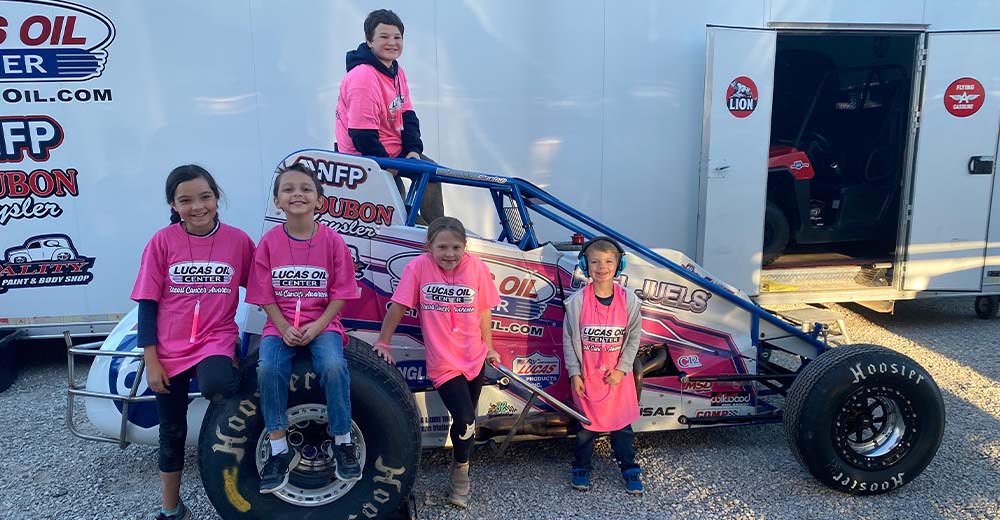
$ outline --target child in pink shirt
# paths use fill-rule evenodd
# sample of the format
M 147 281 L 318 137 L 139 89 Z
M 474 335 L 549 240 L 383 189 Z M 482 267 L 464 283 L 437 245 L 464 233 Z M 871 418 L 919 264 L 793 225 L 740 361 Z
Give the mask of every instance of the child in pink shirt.
M 337 315 L 347 300 L 359 298 L 352 256 L 342 237 L 335 231 L 314 221 L 324 191 L 315 173 L 300 162 L 282 169 L 275 179 L 273 188 L 274 204 L 286 214 L 286 223 L 266 231 L 259 244 L 248 284 L 246 302 L 262 306 L 268 317 L 259 349 L 258 380 L 265 426 L 269 434 L 271 455 L 261 471 L 260 493 L 273 493 L 286 485 L 292 467 L 298 464 L 300 454 L 288 446 L 285 436 L 288 425 L 286 410 L 293 358 L 297 349 L 308 349 L 327 400 L 328 434 L 332 438 L 331 455 L 336 463 L 335 475 L 339 480 L 350 481 L 361 479 L 361 470 L 351 438 L 350 378 L 344 354 L 347 337 Z
M 394 12 L 383 8 L 370 12 L 364 22 L 365 41 L 346 55 L 346 74 L 341 83 L 336 110 L 336 149 L 342 153 L 379 157 L 419 159 L 434 162 L 424 155 L 419 122 L 412 103 L 406 75 L 398 61 L 403 51 L 403 22 Z M 431 222 L 444 214 L 441 185 L 435 182 L 427 185 L 420 203 L 420 224 Z M 402 197 L 406 199 L 406 192 L 401 179 L 395 175 L 395 181 Z
M 499 361 L 499 355 L 492 347 L 491 310 L 500 300 L 489 269 L 483 261 L 474 255 L 465 254 L 466 236 L 464 226 L 456 218 L 442 217 L 431 223 L 427 231 L 427 253 L 412 260 L 405 267 L 375 346 L 377 353 L 388 361 L 394 363 L 388 343 L 405 312 L 417 308 L 424 339 L 428 375 L 453 419 L 450 435 L 454 447 L 450 478 L 450 502 L 460 507 L 466 507 L 470 496 L 469 459 L 474 439 L 476 409 L 484 378 L 485 361 Z
M 579 409 L 592 421 L 592 425 L 582 426 L 577 434 L 575 458 L 572 467 L 571 487 L 583 491 L 590 489 L 590 475 L 594 441 L 601 432 L 610 432 L 612 450 L 619 462 L 627 493 L 638 495 L 643 493 L 639 464 L 635 464 L 634 434 L 630 424 L 639 417 L 638 399 L 632 368 L 642 334 L 640 304 L 637 297 L 614 282 L 625 267 L 624 251 L 616 241 L 608 237 L 596 237 L 584 245 L 579 255 L 581 272 L 593 281 L 566 300 L 563 333 L 564 357 L 572 388 L 572 397 Z
M 199 388 L 204 398 L 216 401 L 232 395 L 238 389 L 238 374 L 233 364 L 239 328 L 234 320 L 239 300 L 239 286 L 246 286 L 254 252 L 254 243 L 243 231 L 218 221 L 219 186 L 209 172 L 195 164 L 174 168 L 166 180 L 166 197 L 171 209 L 171 224 L 155 233 L 143 250 L 140 268 L 131 297 L 139 304 L 138 345 L 144 348 L 145 372 L 149 388 L 155 392 L 159 419 L 159 467 L 162 485 L 162 509 L 157 519 L 170 520 L 187 518 L 189 512 L 179 497 L 181 471 L 183 467 L 189 382 L 196 373 Z

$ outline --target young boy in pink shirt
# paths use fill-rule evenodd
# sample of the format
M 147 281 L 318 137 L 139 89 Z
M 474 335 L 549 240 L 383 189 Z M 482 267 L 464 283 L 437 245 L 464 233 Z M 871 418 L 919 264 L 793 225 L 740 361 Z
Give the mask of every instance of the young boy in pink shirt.
M 315 173 L 301 163 L 283 168 L 275 179 L 273 188 L 274 202 L 285 214 L 286 222 L 265 232 L 256 252 L 247 290 L 246 303 L 261 305 L 268 316 L 259 350 L 258 379 L 262 411 L 269 438 L 270 457 L 261 470 L 260 493 L 272 493 L 287 485 L 290 472 L 299 462 L 300 454 L 289 446 L 285 436 L 288 428 L 287 403 L 293 359 L 297 350 L 308 349 L 311 355 L 313 368 L 325 393 L 328 419 L 327 432 L 332 441 L 330 454 L 336 463 L 335 476 L 342 481 L 359 480 L 362 472 L 351 436 L 350 378 L 344 353 L 347 337 L 338 315 L 346 300 L 359 298 L 352 255 L 343 239 L 336 231 L 315 221 L 315 214 L 324 191 Z
M 601 432 L 610 432 L 611 445 L 619 464 L 628 493 L 640 496 L 643 492 L 639 465 L 635 463 L 634 434 L 630 424 L 640 416 L 632 368 L 642 334 L 640 304 L 637 297 L 614 282 L 625 267 L 624 251 L 618 243 L 609 237 L 596 237 L 585 244 L 579 255 L 579 268 L 592 282 L 566 300 L 563 330 L 564 357 L 571 383 L 573 400 L 582 412 L 592 421 L 591 425 L 581 425 L 577 438 L 571 484 L 574 489 L 585 491 L 590 488 L 590 473 L 594 442 Z
M 402 55 L 404 26 L 399 17 L 390 10 L 381 9 L 370 12 L 364 23 L 365 41 L 355 50 L 347 52 L 346 61 L 347 73 L 341 83 L 336 111 L 336 149 L 343 153 L 378 157 L 409 158 L 431 161 L 423 153 L 419 122 L 412 104 L 406 75 L 397 60 Z M 426 224 L 444 215 L 440 183 L 429 183 L 420 205 L 420 215 Z M 395 181 L 404 200 L 406 195 L 402 180 L 397 176 Z
M 469 459 L 474 440 L 476 409 L 484 379 L 485 361 L 499 361 L 499 354 L 492 348 L 491 311 L 500 301 L 491 273 L 485 263 L 476 256 L 465 253 L 466 237 L 464 226 L 456 218 L 443 217 L 432 222 L 427 231 L 427 253 L 412 260 L 405 267 L 375 346 L 376 352 L 390 363 L 394 363 L 389 342 L 404 313 L 411 309 L 417 309 L 424 338 L 428 376 L 453 419 L 450 435 L 454 447 L 450 478 L 450 503 L 460 507 L 466 507 L 470 496 Z

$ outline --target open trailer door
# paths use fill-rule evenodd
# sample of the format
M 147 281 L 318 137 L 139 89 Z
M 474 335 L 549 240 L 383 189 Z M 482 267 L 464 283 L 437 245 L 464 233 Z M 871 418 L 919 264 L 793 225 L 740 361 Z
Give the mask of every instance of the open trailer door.
M 705 101 L 700 186 L 698 262 L 710 272 L 751 295 L 758 294 L 760 275 L 772 103 L 776 32 L 769 30 L 717 27 L 707 27 Z
M 981 289 L 986 248 L 1000 116 L 1000 69 L 995 54 L 1000 45 L 1000 32 L 928 33 L 926 63 L 914 168 L 909 237 L 906 247 L 903 281 L 905 290 L 976 291 Z

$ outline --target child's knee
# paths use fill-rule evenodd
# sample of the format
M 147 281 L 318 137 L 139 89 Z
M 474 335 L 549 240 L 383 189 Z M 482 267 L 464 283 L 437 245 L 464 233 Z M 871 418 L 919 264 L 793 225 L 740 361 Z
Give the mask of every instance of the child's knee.
M 338 357 L 330 357 L 318 362 L 314 359 L 314 369 L 323 381 L 334 381 L 346 377 L 347 373 L 347 364 L 345 359 Z
M 258 381 L 269 381 L 275 379 L 284 379 L 286 380 L 290 378 L 290 367 L 284 367 L 269 360 L 260 359 L 257 369 Z

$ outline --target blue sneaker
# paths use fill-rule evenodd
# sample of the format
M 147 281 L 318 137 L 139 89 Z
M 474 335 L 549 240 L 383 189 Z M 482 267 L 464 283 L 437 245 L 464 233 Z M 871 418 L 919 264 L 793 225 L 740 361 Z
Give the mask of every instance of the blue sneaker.
M 641 472 L 641 468 L 631 468 L 623 471 L 622 474 L 625 481 L 627 493 L 633 495 L 642 495 L 644 492 L 644 488 L 639 476 Z
M 571 485 L 573 489 L 580 491 L 586 491 L 590 489 L 590 470 L 582 468 L 573 468 L 572 473 Z

